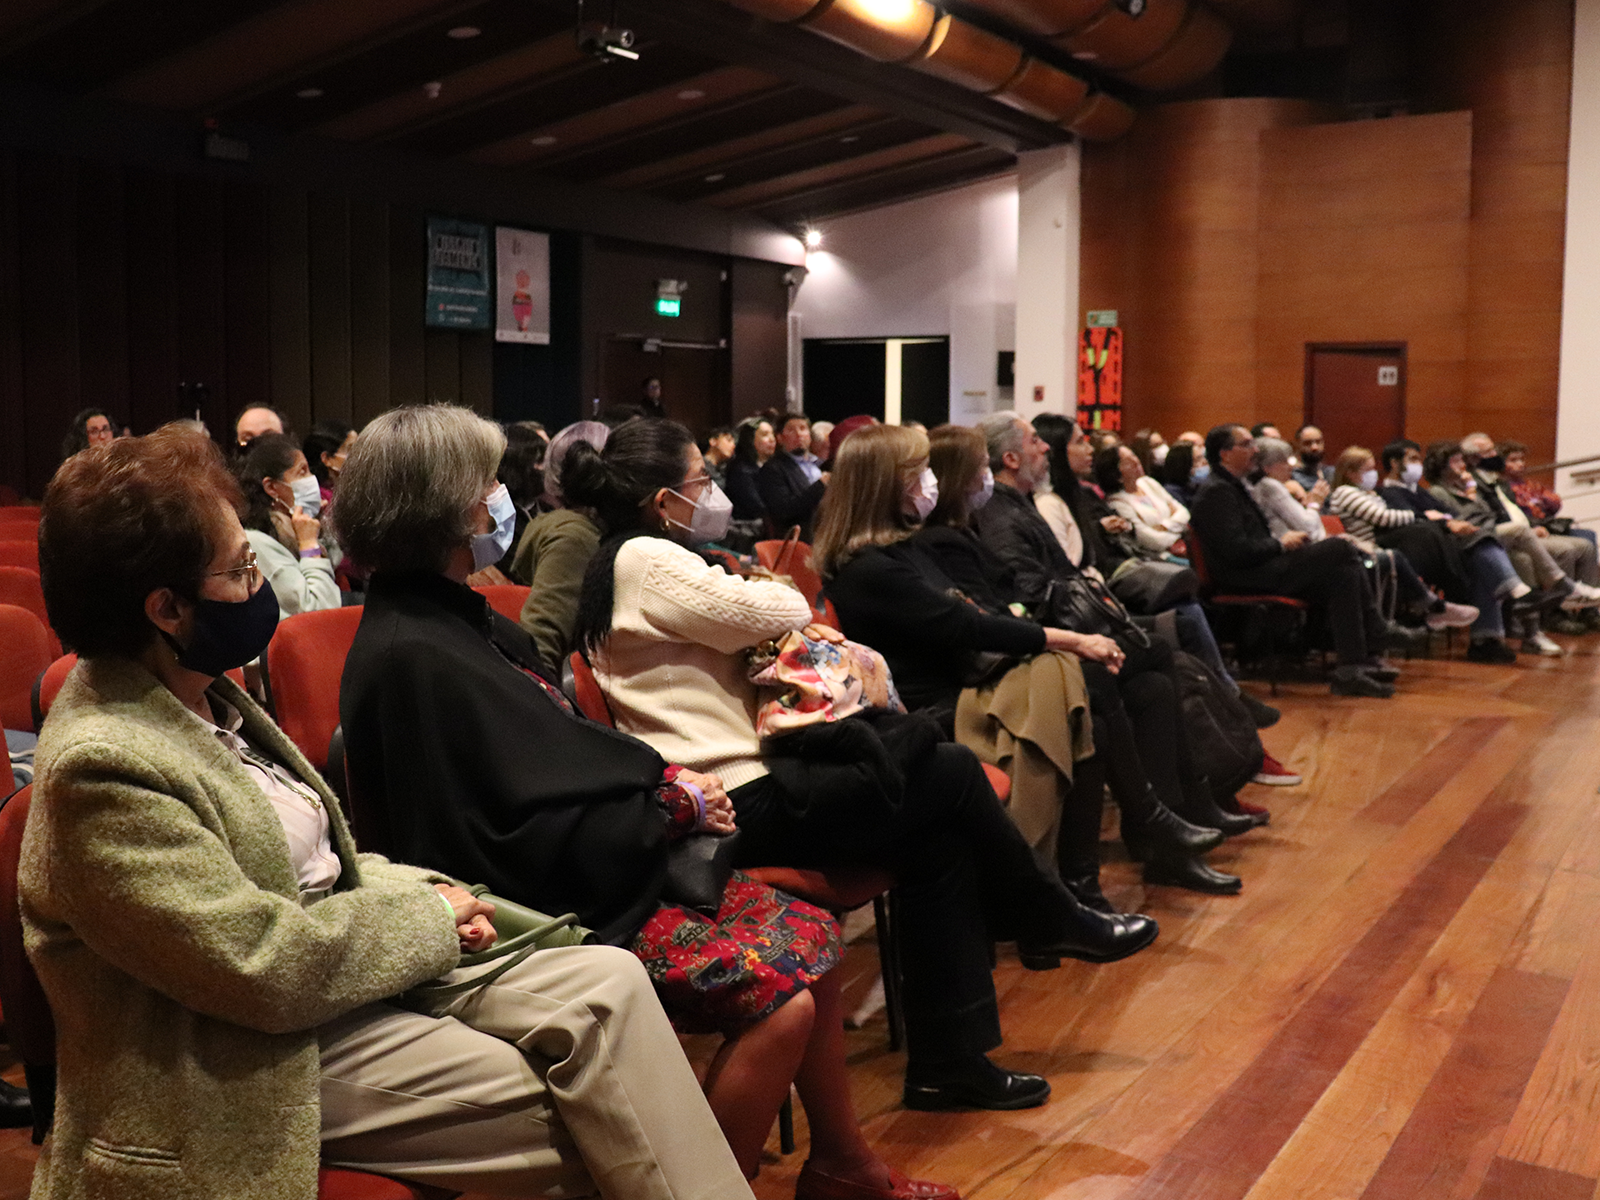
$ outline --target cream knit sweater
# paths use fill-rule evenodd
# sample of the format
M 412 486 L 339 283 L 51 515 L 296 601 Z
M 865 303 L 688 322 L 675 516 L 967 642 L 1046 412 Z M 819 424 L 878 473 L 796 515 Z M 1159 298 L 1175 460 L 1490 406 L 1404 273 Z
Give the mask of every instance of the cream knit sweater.
M 728 790 L 766 775 L 754 726 L 756 695 L 742 651 L 810 623 L 813 614 L 803 595 L 783 583 L 748 581 L 706 564 L 700 557 L 662 537 L 637 537 L 624 544 L 616 558 L 612 634 L 591 662 L 619 729 L 641 738 L 670 762 L 720 776 Z

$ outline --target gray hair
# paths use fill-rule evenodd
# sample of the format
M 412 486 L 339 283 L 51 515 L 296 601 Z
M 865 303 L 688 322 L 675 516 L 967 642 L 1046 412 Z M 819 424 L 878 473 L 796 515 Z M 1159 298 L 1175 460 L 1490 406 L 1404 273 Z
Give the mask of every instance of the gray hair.
M 332 516 L 336 536 L 348 555 L 365 570 L 443 570 L 453 549 L 465 544 L 475 529 L 475 508 L 494 484 L 507 439 L 498 426 L 467 409 L 448 405 L 398 407 L 375 418 L 363 431 L 342 472 Z
M 1293 457 L 1294 451 L 1288 442 L 1269 437 L 1255 439 L 1259 467 L 1264 470 L 1269 467 L 1288 461 Z
M 563 494 L 560 483 L 563 462 L 569 449 L 575 442 L 584 441 L 597 451 L 603 450 L 611 431 L 609 426 L 599 421 L 584 420 L 574 423 L 562 429 L 552 438 L 547 451 L 544 472 L 544 494 L 547 499 L 557 502 L 561 501 Z
M 1461 440 L 1460 447 L 1463 454 L 1474 455 L 1492 455 L 1494 451 L 1494 441 L 1487 433 L 1475 432 L 1467 435 Z
M 976 427 L 984 436 L 987 446 L 991 471 L 997 472 L 1006 468 L 1002 458 L 1007 453 L 1021 454 L 1027 435 L 1027 426 L 1020 414 L 1012 410 L 1003 410 L 984 416 L 977 421 Z M 1018 428 L 1019 422 L 1024 428 Z

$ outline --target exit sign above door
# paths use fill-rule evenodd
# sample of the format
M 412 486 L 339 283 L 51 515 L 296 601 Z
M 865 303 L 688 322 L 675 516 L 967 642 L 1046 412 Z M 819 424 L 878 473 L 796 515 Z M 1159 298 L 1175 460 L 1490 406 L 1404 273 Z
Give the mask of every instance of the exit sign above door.
M 1398 386 L 1399 380 L 1399 370 L 1397 366 L 1391 365 L 1379 366 L 1377 373 L 1377 382 L 1379 386 Z

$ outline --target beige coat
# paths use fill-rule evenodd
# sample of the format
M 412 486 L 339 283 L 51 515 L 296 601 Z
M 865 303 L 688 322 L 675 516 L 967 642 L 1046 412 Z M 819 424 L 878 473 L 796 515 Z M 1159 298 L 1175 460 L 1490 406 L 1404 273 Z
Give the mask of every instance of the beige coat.
M 333 842 L 344 868 L 337 892 L 302 909 L 285 836 L 274 809 L 234 756 L 143 667 L 125 660 L 80 662 L 59 694 L 39 741 L 34 801 L 23 843 L 19 884 L 27 947 L 50 1001 L 58 1030 L 59 1090 L 53 1127 L 34 1176 L 32 1197 L 134 1200 L 310 1200 L 315 1196 L 320 1134 L 318 1025 L 452 969 L 459 959 L 454 925 L 423 871 L 357 853 L 336 801 L 304 758 L 265 714 L 225 677 L 213 691 L 244 714 L 243 735 L 317 789 L 332 817 Z

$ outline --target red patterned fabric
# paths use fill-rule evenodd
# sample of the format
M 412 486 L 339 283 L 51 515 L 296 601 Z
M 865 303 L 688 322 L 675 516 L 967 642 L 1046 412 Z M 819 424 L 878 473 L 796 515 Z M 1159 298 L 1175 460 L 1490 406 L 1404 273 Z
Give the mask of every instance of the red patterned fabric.
M 735 872 L 724 893 L 722 905 L 714 920 L 689 909 L 664 904 L 644 925 L 630 947 L 643 963 L 675 1028 L 681 1033 L 722 1033 L 731 1037 L 758 1022 L 837 965 L 842 953 L 842 935 L 837 922 L 829 913 Z
M 1541 483 L 1525 478 L 1517 481 L 1505 480 L 1515 501 L 1533 521 L 1543 521 L 1556 517 L 1562 506 L 1561 497 Z

